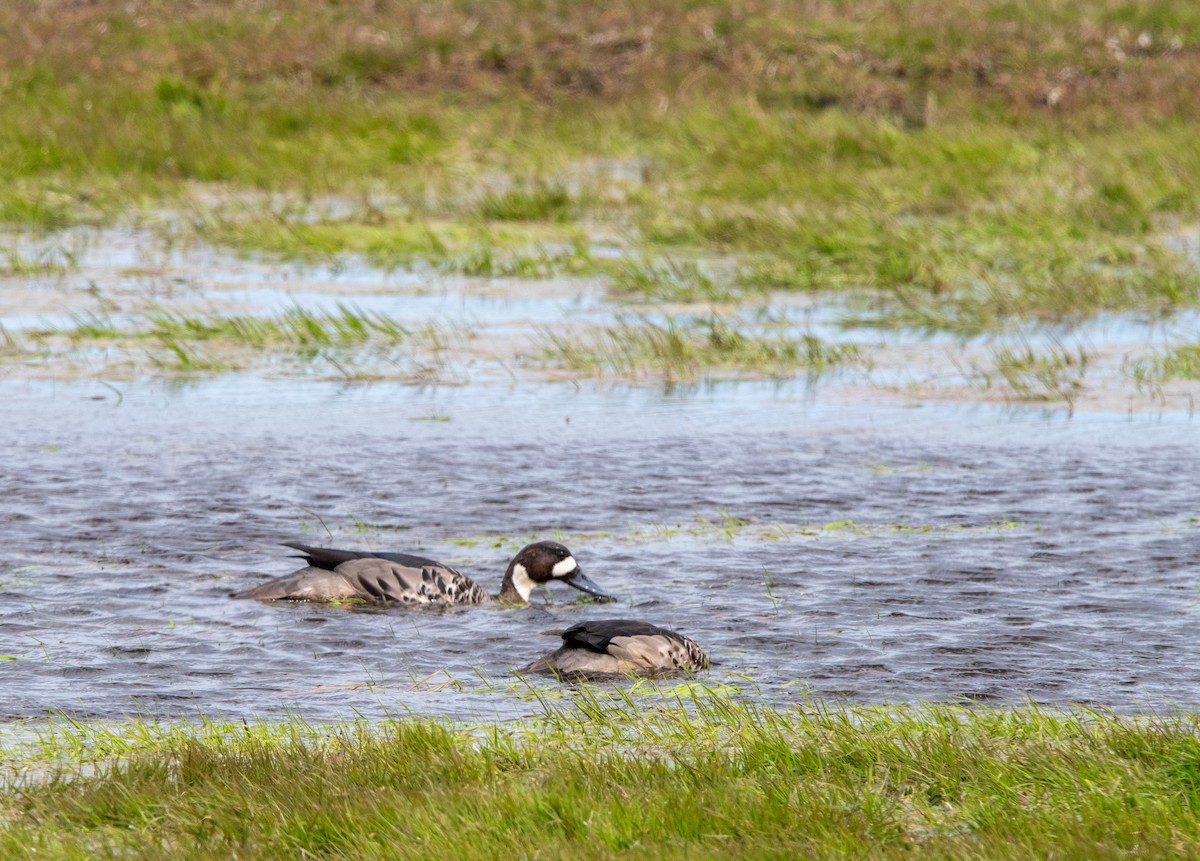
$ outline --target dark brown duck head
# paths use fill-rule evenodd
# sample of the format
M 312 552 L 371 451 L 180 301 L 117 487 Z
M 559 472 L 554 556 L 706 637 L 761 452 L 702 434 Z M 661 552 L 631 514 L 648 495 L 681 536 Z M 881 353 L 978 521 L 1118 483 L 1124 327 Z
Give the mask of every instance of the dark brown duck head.
M 605 601 L 613 601 L 615 597 L 584 576 L 578 564 L 568 549 L 564 545 L 551 541 L 541 541 L 525 546 L 511 561 L 505 573 L 499 598 L 504 603 L 525 604 L 536 586 L 558 581 Z

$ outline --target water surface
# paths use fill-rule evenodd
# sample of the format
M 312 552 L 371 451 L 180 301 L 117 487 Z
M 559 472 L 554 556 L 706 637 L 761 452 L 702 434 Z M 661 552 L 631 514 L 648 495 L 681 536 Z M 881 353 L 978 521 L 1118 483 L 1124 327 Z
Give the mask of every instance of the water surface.
M 356 387 L 229 376 L 198 383 L 3 382 L 5 418 L 0 424 L 0 655 L 0 719 L 34 718 L 56 710 L 103 719 L 122 715 L 272 717 L 296 710 L 312 721 L 406 712 L 464 717 L 511 717 L 532 709 L 510 671 L 556 645 L 555 631 L 584 618 L 640 618 L 686 631 L 719 663 L 705 678 L 777 704 L 815 696 L 865 702 L 969 699 L 994 703 L 1089 703 L 1127 710 L 1200 706 L 1200 667 L 1195 660 L 1200 562 L 1200 452 L 1196 423 L 1187 413 L 1113 414 L 996 407 L 839 400 L 797 383 L 742 383 L 677 390 L 562 384 L 423 389 L 391 384 Z M 228 593 L 297 567 L 280 540 L 415 551 L 451 562 L 495 591 L 512 550 L 534 537 L 558 537 L 570 545 L 589 576 L 623 597 L 618 605 L 579 606 L 568 589 L 531 608 L 385 612 L 230 600 Z

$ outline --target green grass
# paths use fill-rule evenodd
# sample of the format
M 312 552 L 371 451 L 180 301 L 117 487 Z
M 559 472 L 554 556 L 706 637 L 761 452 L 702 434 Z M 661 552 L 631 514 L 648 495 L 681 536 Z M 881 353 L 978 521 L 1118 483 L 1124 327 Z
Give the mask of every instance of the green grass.
M 289 260 L 330 263 L 335 267 L 351 254 L 385 270 L 423 265 L 447 272 L 480 277 L 542 278 L 557 275 L 580 275 L 596 273 L 585 234 L 569 224 L 492 224 L 416 212 L 402 205 L 367 202 L 342 215 L 318 215 L 309 206 L 292 204 L 265 214 L 253 199 L 215 208 L 194 209 L 185 223 L 163 226 L 162 233 L 171 241 L 198 239 L 214 244 Z
M 1180 379 L 1189 380 L 1200 380 L 1200 344 L 1184 344 L 1170 349 L 1161 355 L 1138 359 L 1131 364 L 1128 372 L 1140 388 L 1151 388 L 1156 387 L 1167 381 Z
M 610 531 L 581 531 L 558 529 L 527 534 L 494 532 L 416 539 L 409 535 L 398 535 L 394 529 L 375 524 L 369 525 L 369 534 L 375 548 L 392 547 L 406 542 L 413 551 L 427 552 L 440 558 L 446 554 L 437 547 L 443 543 L 463 547 L 486 547 L 504 551 L 510 556 L 529 543 L 548 537 L 575 549 L 616 541 L 625 544 L 660 544 L 668 541 L 754 544 L 753 543 L 848 537 L 872 538 L 900 533 L 945 536 L 961 535 L 968 532 L 994 536 L 1025 527 L 1022 523 L 1003 517 L 971 523 L 914 523 L 905 518 L 899 522 L 858 522 L 851 520 L 824 522 L 769 520 L 747 520 L 726 509 L 696 511 L 691 517 L 668 521 L 629 521 L 622 530 Z M 323 532 L 326 540 L 355 535 L 356 530 L 322 522 L 319 528 L 305 521 L 300 528 L 306 532 Z M 422 417 L 411 420 L 443 420 L 440 416 Z M 880 473 L 879 468 L 873 465 L 871 472 Z
M 11 355 L 16 355 L 23 352 L 22 342 L 0 323 L 0 356 Z
M 441 271 L 475 277 L 494 278 L 549 278 L 567 275 L 591 275 L 600 269 L 592 258 L 585 239 L 575 237 L 568 243 L 555 243 L 566 247 L 552 248 L 542 244 L 524 248 L 506 243 L 480 242 L 460 253 L 446 257 L 436 264 Z
M 311 311 L 297 306 L 277 314 L 264 316 L 245 315 L 192 314 L 159 310 L 133 316 L 128 323 L 118 324 L 106 313 L 91 313 L 76 315 L 71 326 L 39 329 L 27 333 L 27 337 L 36 343 L 56 337 L 78 342 L 120 339 L 155 342 L 160 345 L 214 341 L 220 341 L 253 348 L 279 347 L 303 352 L 324 347 L 359 345 L 375 340 L 390 344 L 403 342 L 413 334 L 403 326 L 386 316 L 339 304 L 337 312 Z
M 336 311 L 311 311 L 298 306 L 273 315 L 192 314 L 158 310 L 133 315 L 119 324 L 108 313 L 77 314 L 69 326 L 36 329 L 14 334 L 0 328 L 0 356 L 17 361 L 34 361 L 54 356 L 115 347 L 132 367 L 142 360 L 166 375 L 206 375 L 269 365 L 281 359 L 311 364 L 319 359 L 333 368 L 337 377 L 352 380 L 373 380 L 400 373 L 431 381 L 438 373 L 447 334 L 435 325 L 412 331 L 387 316 L 339 304 Z M 402 346 L 416 358 L 403 369 L 391 350 Z M 120 371 L 118 366 L 105 364 L 106 373 Z
M 471 332 L 451 333 L 433 325 L 414 331 L 388 317 L 339 304 L 336 312 L 312 311 L 297 306 L 275 315 L 201 314 L 157 310 L 136 314 L 118 324 L 107 312 L 77 314 L 71 325 L 12 333 L 0 328 L 0 357 L 18 361 L 116 347 L 131 363 L 143 357 L 161 374 L 202 375 L 260 367 L 280 359 L 309 363 L 320 360 L 331 365 L 341 377 L 354 380 L 385 379 L 397 363 L 395 348 L 404 347 L 404 360 L 418 367 L 406 373 L 430 382 L 440 377 L 451 336 L 467 339 Z M 570 335 L 544 330 L 544 350 L 536 364 L 581 374 L 614 374 L 634 378 L 647 375 L 669 381 L 746 376 L 790 376 L 799 369 L 814 375 L 841 365 L 862 365 L 865 360 L 856 346 L 825 343 L 810 334 L 794 336 L 777 332 L 787 321 L 768 320 L 752 325 L 716 315 L 705 317 L 668 317 L 661 323 L 649 319 L 583 328 Z M 514 360 L 512 356 L 497 354 L 497 362 Z
M 65 247 L 39 250 L 30 256 L 15 250 L 0 250 L 0 277 L 33 277 L 45 275 L 61 275 L 75 268 L 77 261 L 75 253 Z
M 711 275 L 699 262 L 673 259 L 670 255 L 664 255 L 661 261 L 624 259 L 611 268 L 611 291 L 615 296 L 626 299 L 672 302 L 727 302 L 736 298 L 737 291 L 723 279 Z
M 223 339 L 258 348 L 278 343 L 299 350 L 308 350 L 323 347 L 362 344 L 376 337 L 386 343 L 400 343 L 412 334 L 398 323 L 383 315 L 339 305 L 337 312 L 313 312 L 296 306 L 272 317 L 241 315 L 224 316 L 204 315 L 195 316 L 161 311 L 147 315 L 145 336 L 166 343 Z
M 643 318 L 636 322 L 620 321 L 615 325 L 572 334 L 545 331 L 547 358 L 572 370 L 627 376 L 649 374 L 669 381 L 744 375 L 790 376 L 799 368 L 817 374 L 835 367 L 865 361 L 857 346 L 827 344 L 809 333 L 797 337 L 756 330 L 736 321 L 715 315 L 707 317 L 667 317 L 663 323 Z
M 1047 350 L 1040 352 L 1028 346 L 1018 349 L 1003 346 L 995 354 L 995 372 L 997 380 L 1020 401 L 1060 401 L 1073 402 L 1082 390 L 1088 364 L 1088 357 L 1081 347 L 1073 352 L 1058 344 L 1054 344 Z
M 161 220 L 168 234 L 289 257 L 327 259 L 356 253 L 384 266 L 430 265 L 470 274 L 512 277 L 608 273 L 615 295 L 659 301 L 729 299 L 742 290 L 854 291 L 867 297 L 853 322 L 978 333 L 1029 320 L 1067 321 L 1104 311 L 1164 313 L 1200 303 L 1200 275 L 1163 238 L 1200 217 L 1200 148 L 1194 146 L 1200 75 L 1200 17 L 1187 3 L 1067 0 L 1051 7 L 969 0 L 817 5 L 798 0 L 644 6 L 507 0 L 490 5 L 352 4 L 325 2 L 178 5 L 101 0 L 82 6 L 13 3 L 0 12 L 0 222 L 41 230 L 122 220 L 159 222 L 164 205 L 192 216 Z M 597 235 L 618 247 L 631 263 L 603 266 L 584 250 Z M 680 261 L 729 257 L 731 279 Z
M 976 710 L 952 707 L 837 707 L 813 703 L 782 711 L 737 701 L 685 682 L 643 695 L 588 688 L 545 702 L 542 717 L 500 724 L 466 726 L 412 719 L 316 728 L 297 720 L 277 725 L 208 723 L 192 730 L 138 723 L 111 727 L 59 723 L 43 730 L 44 746 L 22 759 L 35 777 L 0 793 L 0 857 L 66 858 L 118 854 L 142 857 L 284 858 L 312 856 L 370 857 L 723 858 L 734 856 L 839 858 L 1188 857 L 1200 852 L 1200 742 L 1196 715 L 1125 719 L 1088 711 Z
M 483 219 L 499 221 L 538 221 L 565 222 L 571 220 L 576 203 L 563 187 L 538 185 L 531 189 L 511 189 L 502 193 L 487 193 L 479 203 L 479 214 Z

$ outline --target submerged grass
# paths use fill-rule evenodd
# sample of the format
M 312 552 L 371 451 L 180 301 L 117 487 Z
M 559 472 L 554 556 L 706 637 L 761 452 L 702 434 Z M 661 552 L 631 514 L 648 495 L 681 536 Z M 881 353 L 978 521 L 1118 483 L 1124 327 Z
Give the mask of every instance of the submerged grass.
M 1087 857 L 1187 857 L 1200 851 L 1200 739 L 1195 715 L 1126 719 L 1089 711 L 977 710 L 954 707 L 833 707 L 817 703 L 783 711 L 738 701 L 695 684 L 669 686 L 650 700 L 584 687 L 563 703 L 546 701 L 541 718 L 471 727 L 413 718 L 317 728 L 296 720 L 281 724 L 206 724 L 193 731 L 143 725 L 97 730 L 78 724 L 46 732 L 47 754 L 62 751 L 88 769 L 49 754 L 36 778 L 10 778 L 0 798 L 0 856 L 61 858 L 106 855 L 272 858 L 335 855 L 346 857 L 457 857 L 726 858 L 735 855 L 782 857 L 936 858 Z
M 857 346 L 828 344 L 810 334 L 795 336 L 751 329 L 738 321 L 714 315 L 706 317 L 666 317 L 663 323 L 643 317 L 633 323 L 622 319 L 615 325 L 573 335 L 546 330 L 547 356 L 573 370 L 624 375 L 653 374 L 669 380 L 685 380 L 725 374 L 790 375 L 800 368 L 816 375 L 836 366 L 864 362 L 864 358 Z
M 160 311 L 148 314 L 146 336 L 167 343 L 224 339 L 254 347 L 281 344 L 304 350 L 322 347 L 362 344 L 376 337 L 386 343 L 399 343 L 411 334 L 406 328 L 384 315 L 367 312 L 339 304 L 336 312 L 311 311 L 300 307 L 294 307 L 272 317 L 244 315 L 190 315 Z
M 698 262 L 681 260 L 665 255 L 661 261 L 624 259 L 612 268 L 612 290 L 618 297 L 672 302 L 728 302 L 737 296 L 732 286 L 709 274 Z
M 354 255 L 385 270 L 422 264 L 448 271 L 480 276 L 543 277 L 554 274 L 588 274 L 594 271 L 583 232 L 569 225 L 489 225 L 418 213 L 401 207 L 370 203 L 355 208 L 348 214 L 318 215 L 306 206 L 289 205 L 264 214 L 256 204 L 243 202 L 231 208 L 210 208 L 192 213 L 187 225 L 190 235 L 211 243 L 288 258 L 337 264 L 344 255 Z M 166 236 L 173 237 L 179 227 L 165 228 Z
M 1139 387 L 1153 387 L 1174 379 L 1200 380 L 1200 343 L 1177 345 L 1161 355 L 1138 359 L 1131 364 L 1128 371 Z
M 433 325 L 411 330 L 387 316 L 338 303 L 336 311 L 310 310 L 297 306 L 273 315 L 191 314 L 160 309 L 116 319 L 105 311 L 76 314 L 70 326 L 36 329 L 12 335 L 0 328 L 0 356 L 17 361 L 38 361 L 63 350 L 104 354 L 113 346 L 135 363 L 139 354 L 162 372 L 181 375 L 208 374 L 237 370 L 283 358 L 299 360 L 309 364 L 318 359 L 335 368 L 338 377 L 353 380 L 382 378 L 385 365 L 394 366 L 392 373 L 432 381 L 439 375 L 447 333 Z M 404 369 L 390 351 L 402 345 L 416 360 Z M 110 373 L 120 367 L 103 365 Z
M 33 277 L 43 275 L 61 275 L 73 269 L 76 264 L 76 257 L 70 250 L 63 248 L 42 249 L 32 255 L 27 255 L 15 250 L 0 250 L 0 277 Z
M 1041 352 L 1028 345 L 1022 348 L 1002 347 L 995 354 L 995 373 L 998 379 L 1017 399 L 1028 401 L 1064 401 L 1072 404 L 1083 388 L 1089 359 L 1081 347 L 1072 352 L 1060 344 L 1055 344 Z
M 447 558 L 444 546 L 492 548 L 503 551 L 510 557 L 527 544 L 548 538 L 572 547 L 602 544 L 615 540 L 625 544 L 659 543 L 679 540 L 686 542 L 754 543 L 816 539 L 828 536 L 868 538 L 899 533 L 919 535 L 953 536 L 968 533 L 999 535 L 1023 527 L 1022 523 L 1006 518 L 966 523 L 911 522 L 906 518 L 898 522 L 858 522 L 851 520 L 827 522 L 769 520 L 748 520 L 726 509 L 698 511 L 691 518 L 671 521 L 629 521 L 622 530 L 610 531 L 542 530 L 535 533 L 481 533 L 432 538 L 415 538 L 410 534 L 400 536 L 394 528 L 377 524 L 361 524 L 367 531 L 330 525 L 332 529 L 321 526 L 330 542 L 337 536 L 369 535 L 375 547 L 395 546 L 398 541 L 407 542 L 411 550 Z M 871 472 L 878 475 L 915 471 L 913 467 L 889 467 L 876 464 L 871 466 Z M 415 416 L 412 421 L 445 421 L 446 416 Z M 300 525 L 303 531 L 320 531 L 306 520 Z

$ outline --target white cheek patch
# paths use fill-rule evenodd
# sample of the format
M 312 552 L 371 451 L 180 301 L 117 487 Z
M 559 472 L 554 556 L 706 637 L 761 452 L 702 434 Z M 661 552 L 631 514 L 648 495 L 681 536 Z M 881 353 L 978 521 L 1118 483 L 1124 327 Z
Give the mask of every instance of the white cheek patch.
M 573 573 L 579 566 L 572 556 L 568 556 L 553 566 L 551 573 L 554 577 L 558 578 L 566 576 Z
M 524 601 L 528 601 L 529 598 L 535 585 L 534 581 L 530 578 L 526 569 L 523 564 L 519 563 L 513 566 L 512 577 L 512 581 L 514 586 Z

